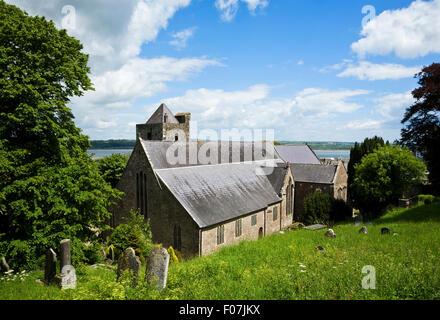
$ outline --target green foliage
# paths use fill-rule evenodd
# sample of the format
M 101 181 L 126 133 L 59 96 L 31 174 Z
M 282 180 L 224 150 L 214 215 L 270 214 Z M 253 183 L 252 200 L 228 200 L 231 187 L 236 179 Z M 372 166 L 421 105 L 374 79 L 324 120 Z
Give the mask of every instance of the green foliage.
M 420 184 L 425 175 L 426 167 L 423 162 L 415 157 L 409 149 L 404 149 L 397 146 L 383 146 L 362 158 L 362 162 L 355 166 L 355 176 L 353 185 L 358 197 L 357 204 L 363 215 L 372 218 L 380 216 L 388 205 L 395 204 L 402 195 L 404 191 L 413 186 Z
M 304 216 L 303 221 L 307 224 L 327 223 L 330 218 L 330 214 L 332 210 L 333 198 L 327 193 L 318 190 L 308 196 L 304 200 Z
M 338 199 L 332 199 L 332 208 L 330 214 L 330 220 L 336 222 L 351 220 L 353 213 L 352 209 L 344 200 Z
M 1 242 L 8 244 L 5 255 L 16 268 L 19 263 L 14 253 L 24 249 L 27 254 L 35 255 L 33 261 L 50 247 L 57 248 L 60 240 L 67 238 L 84 241 L 93 239 L 96 228 L 104 230 L 110 214 L 107 210 L 112 201 L 121 195 L 102 178 L 97 166 L 86 153 L 90 145 L 88 139 L 74 123 L 72 111 L 66 106 L 74 96 L 81 96 L 86 91 L 92 89 L 89 77 L 88 56 L 81 52 L 83 48 L 79 41 L 67 35 L 66 30 L 57 30 L 53 22 L 41 17 L 31 17 L 16 7 L 0 1 L 0 225 Z M 10 245 L 14 240 L 18 245 Z
M 124 155 L 116 153 L 106 157 L 99 159 L 95 160 L 98 166 L 98 168 L 104 179 L 107 182 L 114 188 L 119 181 L 122 175 L 127 164 L 128 158 Z
M 419 87 L 413 90 L 412 93 L 415 103 L 407 108 L 404 116 L 401 122 L 406 126 L 401 131 L 401 137 L 400 144 L 407 147 L 417 154 L 423 157 L 427 164 L 432 192 L 440 196 L 440 117 L 439 119 L 440 111 L 440 63 L 434 63 L 425 67 L 417 75 Z
M 171 246 L 170 246 L 167 251 L 170 256 L 170 262 L 178 262 L 179 260 L 177 256 L 173 247 Z
M 368 226 L 368 235 L 359 235 L 359 228 L 349 223 L 336 224 L 333 228 L 338 238 L 332 239 L 324 237 L 324 231 L 297 230 L 269 236 L 256 241 L 243 241 L 236 245 L 226 247 L 213 254 L 177 263 L 170 264 L 166 289 L 159 292 L 142 281 L 132 288 L 130 280 L 117 282 L 115 270 L 104 268 L 90 269 L 78 276 L 78 286 L 76 290 L 60 290 L 54 286 L 42 286 L 34 282 L 44 276 L 44 271 L 33 272 L 22 282 L 18 280 L 0 282 L 0 300 L 15 299 L 51 300 L 60 299 L 92 299 L 163 300 L 167 299 L 188 300 L 299 300 L 311 299 L 370 300 L 401 300 L 408 299 L 431 300 L 440 298 L 440 276 L 438 270 L 440 263 L 438 233 L 440 222 L 440 202 L 427 206 L 422 205 L 409 209 L 395 209 Z M 362 268 L 367 264 L 376 267 L 376 290 L 364 290 L 361 285 L 363 277 Z M 389 227 L 397 236 L 383 237 L 380 232 L 383 227 Z M 315 250 L 316 245 L 322 245 L 326 251 L 325 256 Z M 145 266 L 140 273 L 145 275 Z
M 130 247 L 133 248 L 142 261 L 147 256 L 153 245 L 152 240 L 152 236 L 149 223 L 144 221 L 144 217 L 136 211 L 132 210 L 129 217 L 124 224 L 120 224 L 113 232 L 110 237 L 110 242 L 115 248 L 115 260 L 126 248 Z
M 355 168 L 356 164 L 360 163 L 363 157 L 368 154 L 371 153 L 380 146 L 384 146 L 385 145 L 384 141 L 381 137 L 375 136 L 372 138 L 366 138 L 363 142 L 359 144 L 356 142 L 350 151 L 350 160 L 347 167 L 348 178 L 347 183 L 347 189 L 349 202 L 356 208 L 359 197 L 353 185 L 355 177 Z M 390 143 L 387 141 L 387 146 Z

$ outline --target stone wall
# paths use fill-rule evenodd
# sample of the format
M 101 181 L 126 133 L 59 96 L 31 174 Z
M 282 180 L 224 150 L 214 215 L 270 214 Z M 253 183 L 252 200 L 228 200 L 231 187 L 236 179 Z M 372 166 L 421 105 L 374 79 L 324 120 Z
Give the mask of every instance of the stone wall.
M 344 165 L 342 161 L 339 161 L 337 169 L 335 174 L 334 185 L 334 198 L 336 199 L 340 199 L 346 201 L 347 201 L 347 183 L 348 175 Z
M 181 240 L 182 252 L 186 257 L 198 255 L 199 251 L 199 228 L 180 204 L 171 193 L 166 186 L 158 180 L 150 166 L 144 151 L 138 141 L 134 149 L 122 176 L 116 188 L 124 192 L 124 197 L 109 209 L 113 213 L 111 225 L 115 227 L 124 222 L 124 218 L 128 217 L 131 209 L 136 209 L 137 205 L 136 200 L 136 173 L 141 171 L 145 173 L 147 177 L 146 196 L 147 207 L 145 218 L 149 220 L 154 242 L 159 243 L 166 247 L 170 246 L 174 246 L 174 227 L 179 226 L 181 230 Z

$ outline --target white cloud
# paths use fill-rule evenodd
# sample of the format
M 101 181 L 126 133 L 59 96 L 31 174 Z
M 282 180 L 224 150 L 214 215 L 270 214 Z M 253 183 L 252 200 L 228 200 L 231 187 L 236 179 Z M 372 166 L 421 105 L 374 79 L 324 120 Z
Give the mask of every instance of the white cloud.
M 410 91 L 403 93 L 395 93 L 386 95 L 376 99 L 374 101 L 376 104 L 376 111 L 385 118 L 389 120 L 394 120 L 398 119 L 399 120 L 403 118 L 403 114 L 406 108 L 412 105 L 415 101 Z
M 233 20 L 238 10 L 240 1 L 246 3 L 249 11 L 254 14 L 257 8 L 265 8 L 269 4 L 268 0 L 216 0 L 215 5 L 217 9 L 221 12 L 221 19 L 228 22 Z
M 338 74 L 338 77 L 356 77 L 361 80 L 368 80 L 372 81 L 375 80 L 396 79 L 400 79 L 405 78 L 412 77 L 422 69 L 418 66 L 414 67 L 407 67 L 402 65 L 396 64 L 374 64 L 370 62 L 364 61 L 360 61 L 357 65 L 351 64 L 342 72 Z
M 382 120 L 364 119 L 366 120 L 355 120 L 348 123 L 345 127 L 347 129 L 359 130 L 363 130 L 380 129 L 384 121 Z
M 300 60 L 296 63 L 299 65 L 304 65 L 304 61 L 302 60 Z
M 182 30 L 183 31 L 173 33 L 172 36 L 175 39 L 171 41 L 170 40 L 169 44 L 174 46 L 178 49 L 186 48 L 187 42 L 194 34 L 196 27 L 191 27 L 193 28 L 189 28 Z
M 84 46 L 84 51 L 89 54 L 93 73 L 98 74 L 114 69 L 120 68 L 128 59 L 136 57 L 140 53 L 142 44 L 154 41 L 160 31 L 166 29 L 169 21 L 178 10 L 188 6 L 192 0 L 96 0 L 92 1 L 74 1 L 76 20 L 75 28 L 68 30 L 69 34 L 79 39 Z M 65 0 L 46 1 L 42 0 L 7 0 L 7 2 L 15 5 L 27 11 L 32 15 L 42 15 L 51 20 L 60 28 L 63 17 L 62 8 L 66 5 L 71 5 L 73 1 Z
M 366 24 L 361 31 L 363 38 L 359 40 L 351 45 L 352 50 L 363 58 L 366 54 L 381 55 L 386 55 L 394 52 L 398 57 L 405 58 L 414 58 L 424 56 L 431 53 L 440 53 L 440 0 L 426 1 L 416 0 L 407 8 L 395 10 L 386 10 Z
M 341 114 L 346 114 L 361 109 L 363 105 L 350 101 L 354 97 L 370 93 L 364 90 L 332 90 L 311 88 L 306 89 L 291 97 L 283 98 L 271 96 L 271 87 L 264 84 L 258 84 L 243 90 L 231 91 L 209 89 L 203 88 L 196 90 L 188 90 L 184 95 L 163 100 L 145 108 L 145 113 L 150 114 L 164 101 L 173 112 L 191 112 L 193 121 L 197 122 L 198 130 L 209 129 L 215 130 L 236 128 L 243 129 L 275 129 L 279 135 L 293 139 L 304 139 L 305 135 L 311 133 L 322 136 L 323 132 L 334 132 L 334 125 L 330 124 L 329 119 L 334 118 Z
M 364 90 L 352 90 L 344 89 L 331 91 L 327 89 L 313 88 L 309 88 L 300 92 L 294 99 L 296 107 L 304 111 L 320 112 L 322 115 L 334 113 L 349 113 L 357 110 L 363 107 L 363 105 L 349 100 L 350 98 L 371 93 L 370 91 Z

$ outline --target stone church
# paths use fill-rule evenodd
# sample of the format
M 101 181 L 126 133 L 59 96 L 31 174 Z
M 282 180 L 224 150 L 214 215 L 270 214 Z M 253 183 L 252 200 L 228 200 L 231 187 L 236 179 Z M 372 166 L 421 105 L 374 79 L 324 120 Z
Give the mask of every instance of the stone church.
M 136 129 L 137 141 L 123 174 L 116 188 L 124 192 L 124 197 L 109 209 L 112 213 L 111 224 L 114 227 L 124 222 L 124 218 L 129 216 L 131 209 L 138 209 L 143 216 L 149 220 L 154 242 L 159 243 L 166 247 L 172 246 L 187 257 L 207 255 L 225 246 L 237 243 L 243 240 L 255 240 L 287 228 L 294 222 L 295 194 L 296 182 L 293 173 L 293 164 L 283 159 L 277 151 L 272 143 L 240 142 L 190 142 L 189 137 L 190 113 L 174 114 L 162 103 L 145 124 L 137 124 Z

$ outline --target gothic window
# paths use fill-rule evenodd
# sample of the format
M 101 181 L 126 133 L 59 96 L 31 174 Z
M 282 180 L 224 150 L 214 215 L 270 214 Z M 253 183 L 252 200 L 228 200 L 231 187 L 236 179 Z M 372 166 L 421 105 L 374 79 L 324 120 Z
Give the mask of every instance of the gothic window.
M 257 223 L 257 215 L 255 214 L 256 215 L 252 215 L 251 218 L 251 226 L 255 226 Z
M 136 205 L 139 210 L 140 208 L 140 213 L 146 217 L 147 215 L 147 191 L 146 184 L 147 178 L 146 174 L 141 171 L 141 172 L 137 173 L 136 176 Z
M 174 244 L 173 246 L 176 250 L 181 251 L 181 230 L 180 226 L 176 225 L 174 227 Z
M 278 208 L 277 206 L 273 208 L 273 221 L 276 221 L 278 218 Z
M 224 243 L 224 225 L 220 225 L 222 226 L 217 227 L 217 245 Z
M 242 235 L 242 219 L 240 219 L 235 222 L 235 236 L 238 237 Z
M 177 133 L 175 135 L 175 141 L 177 142 L 179 139 L 179 137 Z

